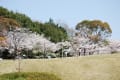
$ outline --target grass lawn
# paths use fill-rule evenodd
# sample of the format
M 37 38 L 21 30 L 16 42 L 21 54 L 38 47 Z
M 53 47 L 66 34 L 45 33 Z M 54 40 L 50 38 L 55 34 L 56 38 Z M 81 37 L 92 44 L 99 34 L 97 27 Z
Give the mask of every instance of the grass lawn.
M 18 73 L 9 73 L 1 75 L 0 76 L 0 80 L 62 80 L 56 76 L 57 75 L 46 73 L 40 73 L 30 72 L 32 73 L 28 72 L 27 73 L 25 72 L 20 73 L 16 72 Z
M 27 59 L 21 60 L 21 72 L 45 72 L 52 73 L 56 75 L 62 79 L 63 80 L 120 80 L 120 54 L 106 54 L 104 55 L 97 55 L 77 57 L 68 58 L 58 59 Z M 13 72 L 17 72 L 18 66 L 18 60 L 2 60 L 4 61 L 0 61 L 0 74 L 8 73 Z

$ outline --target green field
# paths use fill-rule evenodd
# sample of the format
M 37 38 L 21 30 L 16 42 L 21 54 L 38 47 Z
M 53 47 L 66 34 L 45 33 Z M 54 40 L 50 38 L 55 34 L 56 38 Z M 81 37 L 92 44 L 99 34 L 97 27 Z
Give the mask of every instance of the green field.
M 98 55 L 78 57 L 65 58 L 59 59 L 27 59 L 21 60 L 21 72 L 45 72 L 52 73 L 58 76 L 63 80 L 120 80 L 120 54 L 107 54 L 103 55 Z M 17 72 L 18 66 L 18 60 L 3 60 L 1 61 L 0 62 L 0 74 L 15 72 Z
M 44 73 L 32 72 L 18 72 L 20 73 L 16 72 L 14 73 L 9 73 L 1 75 L 0 76 L 0 80 L 62 80 L 60 78 L 53 74 L 48 73 Z

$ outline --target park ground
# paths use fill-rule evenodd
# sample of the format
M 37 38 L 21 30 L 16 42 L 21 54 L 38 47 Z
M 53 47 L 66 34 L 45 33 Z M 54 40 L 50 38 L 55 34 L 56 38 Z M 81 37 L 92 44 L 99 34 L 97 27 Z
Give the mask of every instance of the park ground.
M 23 72 L 45 72 L 52 73 L 58 76 L 63 80 L 120 80 L 120 53 L 115 53 L 117 54 L 110 54 L 98 55 L 86 56 L 74 57 L 64 58 L 46 59 L 21 59 L 20 62 L 20 71 Z M 2 74 L 14 72 L 18 72 L 19 64 L 19 60 L 1 60 L 0 63 L 0 74 Z

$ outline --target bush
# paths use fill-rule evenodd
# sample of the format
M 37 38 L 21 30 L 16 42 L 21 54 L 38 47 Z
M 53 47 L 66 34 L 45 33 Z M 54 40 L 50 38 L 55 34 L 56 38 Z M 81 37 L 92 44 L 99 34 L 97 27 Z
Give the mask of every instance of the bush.
M 48 53 L 47 56 L 50 56 L 52 58 L 56 58 L 57 57 L 55 53 Z
M 11 73 L 0 75 L 0 80 L 62 80 L 56 76 L 57 75 L 46 73 L 31 73 L 27 72 L 29 73 Z

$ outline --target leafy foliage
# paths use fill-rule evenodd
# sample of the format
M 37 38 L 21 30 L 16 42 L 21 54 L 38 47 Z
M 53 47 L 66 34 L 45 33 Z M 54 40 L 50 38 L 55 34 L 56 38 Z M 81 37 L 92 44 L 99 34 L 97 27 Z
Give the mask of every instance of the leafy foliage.
M 7 18 L 3 18 L 5 17 L 0 16 L 0 46 L 6 46 L 6 33 L 11 29 L 17 29 L 15 28 L 20 26 L 19 23 L 16 23 L 18 22 L 13 19 Z
M 3 16 L 0 16 L 0 32 L 9 31 L 11 29 L 17 29 L 15 28 L 20 26 L 18 22 L 16 20 L 8 18 L 4 18 Z
M 87 37 L 94 41 L 95 42 L 97 42 L 101 40 L 104 40 L 111 35 L 112 31 L 108 23 L 107 22 L 103 22 L 99 20 L 93 20 L 91 21 L 89 20 L 85 20 L 77 24 L 76 29 L 79 30 L 80 35 L 86 37 Z
M 54 22 L 51 18 L 48 22 L 44 23 L 41 23 L 37 21 L 32 21 L 29 17 L 24 14 L 23 14 L 16 12 L 16 13 L 12 11 L 7 10 L 6 8 L 0 7 L 0 16 L 2 16 L 6 18 L 10 18 L 16 20 L 22 27 L 29 28 L 31 31 L 36 32 L 40 34 L 44 34 L 45 37 L 50 38 L 51 41 L 54 42 L 59 42 L 63 40 L 66 40 L 67 38 L 67 33 L 65 29 L 58 25 L 54 23 Z

